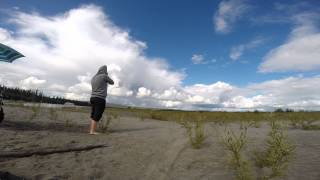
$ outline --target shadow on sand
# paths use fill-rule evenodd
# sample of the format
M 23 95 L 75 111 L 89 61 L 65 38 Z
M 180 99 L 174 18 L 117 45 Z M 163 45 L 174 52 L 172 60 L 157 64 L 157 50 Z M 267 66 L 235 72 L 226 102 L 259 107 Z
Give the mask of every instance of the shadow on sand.
M 26 180 L 26 178 L 20 177 L 12 174 L 8 172 L 4 172 L 0 171 L 0 180 Z

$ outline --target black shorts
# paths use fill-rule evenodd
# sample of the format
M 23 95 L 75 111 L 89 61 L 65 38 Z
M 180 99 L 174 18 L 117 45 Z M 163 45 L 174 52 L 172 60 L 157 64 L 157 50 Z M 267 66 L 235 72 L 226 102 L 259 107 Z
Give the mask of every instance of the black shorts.
M 101 118 L 105 109 L 105 107 L 106 101 L 103 99 L 95 97 L 91 97 L 90 100 L 91 106 L 92 104 L 91 119 L 92 119 L 96 121 L 99 121 Z

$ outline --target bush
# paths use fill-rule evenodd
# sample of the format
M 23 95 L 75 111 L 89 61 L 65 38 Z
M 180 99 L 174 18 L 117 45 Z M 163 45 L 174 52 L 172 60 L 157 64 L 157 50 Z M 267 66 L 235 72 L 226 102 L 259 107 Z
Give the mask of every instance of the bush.
M 320 130 L 320 125 L 316 124 L 312 124 L 317 120 L 307 120 L 295 117 L 293 117 L 290 119 L 290 123 L 293 128 L 301 129 L 306 130 Z
M 239 180 L 251 180 L 252 178 L 251 168 L 249 162 L 244 158 L 242 153 L 247 143 L 247 127 L 246 127 L 241 130 L 240 134 L 236 134 L 232 131 L 226 129 L 226 133 L 223 138 L 223 143 L 227 149 L 231 154 L 231 158 L 230 163 L 232 167 L 236 170 L 236 178 Z
M 260 168 L 268 168 L 271 170 L 269 174 L 265 175 L 263 175 L 262 179 L 270 179 L 276 177 L 283 176 L 288 164 L 293 154 L 295 147 L 287 140 L 287 136 L 283 133 L 283 130 L 281 126 L 273 121 L 272 121 L 270 125 L 271 125 L 271 130 L 268 136 L 268 138 L 266 142 L 266 146 L 267 146 L 266 150 L 262 152 L 255 152 L 255 161 L 256 165 Z
M 204 142 L 206 138 L 204 128 L 204 123 L 202 119 L 197 119 L 197 120 L 192 122 L 187 120 L 182 116 L 179 122 L 178 120 L 178 124 L 179 123 L 186 129 L 189 140 L 191 144 L 194 149 L 200 149 L 203 145 Z

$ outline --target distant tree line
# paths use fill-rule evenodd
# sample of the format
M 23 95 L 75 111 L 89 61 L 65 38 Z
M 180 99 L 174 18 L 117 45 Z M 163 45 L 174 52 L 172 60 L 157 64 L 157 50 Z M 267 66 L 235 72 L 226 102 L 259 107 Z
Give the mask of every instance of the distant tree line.
M 275 112 L 281 112 L 279 113 L 284 112 L 294 112 L 294 110 L 293 109 L 285 108 L 287 109 L 278 108 L 273 111 Z
M 85 101 L 80 101 L 67 99 L 60 97 L 52 97 L 44 95 L 41 91 L 37 90 L 26 90 L 18 88 L 12 88 L 0 85 L 0 92 L 2 95 L 3 99 L 20 101 L 33 102 L 37 102 L 54 104 L 58 104 L 73 103 L 74 105 L 83 106 L 88 106 L 90 105 L 89 102 Z
M 285 113 L 286 112 L 287 113 L 292 112 L 296 112 L 294 109 L 286 108 L 287 109 L 277 108 L 272 112 L 281 113 Z M 298 110 L 300 111 L 296 111 L 299 112 L 309 112 L 305 110 Z M 255 113 L 259 113 L 261 111 L 257 110 L 254 110 Z

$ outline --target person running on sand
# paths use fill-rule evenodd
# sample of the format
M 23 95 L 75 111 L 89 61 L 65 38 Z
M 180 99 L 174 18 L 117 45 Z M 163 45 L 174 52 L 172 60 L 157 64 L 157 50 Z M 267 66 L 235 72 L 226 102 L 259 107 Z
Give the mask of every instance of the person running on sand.
M 89 134 L 94 135 L 98 134 L 96 131 L 97 124 L 101 118 L 105 109 L 107 93 L 108 85 L 109 84 L 113 85 L 114 81 L 108 76 L 107 67 L 105 64 L 104 66 L 100 67 L 96 75 L 92 78 L 91 82 L 92 90 L 90 101 L 90 102 L 92 106 L 91 117 L 91 121 Z

